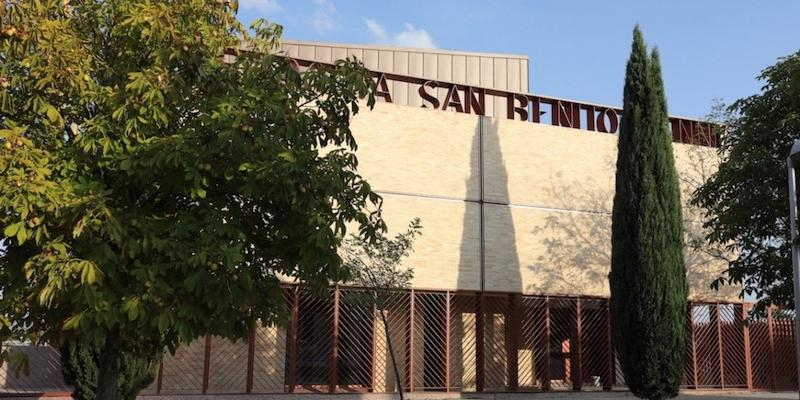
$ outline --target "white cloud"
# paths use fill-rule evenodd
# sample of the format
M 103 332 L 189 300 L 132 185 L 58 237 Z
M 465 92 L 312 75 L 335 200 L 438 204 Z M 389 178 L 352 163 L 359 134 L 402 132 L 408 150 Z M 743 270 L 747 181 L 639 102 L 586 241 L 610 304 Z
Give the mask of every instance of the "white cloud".
M 334 5 L 329 0 L 313 0 L 314 8 L 315 9 L 311 19 L 312 26 L 317 32 L 322 33 L 332 31 L 338 28 L 338 23 L 337 21 L 338 13 Z
M 436 46 L 431 37 L 425 29 L 417 29 L 411 23 L 407 23 L 404 30 L 394 36 L 394 41 L 397 46 L 424 48 L 435 48 Z
M 413 25 L 409 23 L 405 24 L 404 29 L 400 32 L 392 34 L 387 33 L 386 29 L 379 23 L 372 19 L 365 19 L 365 23 L 375 43 L 381 44 L 385 44 L 402 47 L 425 48 L 436 48 L 436 45 L 431 37 L 425 29 L 417 28 Z
M 376 42 L 380 43 L 384 43 L 388 42 L 388 35 L 384 28 L 376 21 L 371 19 L 364 19 L 368 29 Z
M 242 9 L 251 10 L 266 14 L 278 12 L 282 11 L 283 7 L 275 0 L 239 0 L 239 7 Z

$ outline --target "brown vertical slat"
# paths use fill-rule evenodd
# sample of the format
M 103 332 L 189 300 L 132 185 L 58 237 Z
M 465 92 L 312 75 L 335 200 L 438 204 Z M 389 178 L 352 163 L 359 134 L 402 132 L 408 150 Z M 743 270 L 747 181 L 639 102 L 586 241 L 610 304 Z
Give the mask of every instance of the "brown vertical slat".
M 447 291 L 446 294 L 446 305 L 445 340 L 445 383 L 446 391 L 450 392 L 450 335 L 451 313 L 451 292 Z
M 478 293 L 476 301 L 476 392 L 483 392 L 485 385 L 485 340 L 484 301 L 484 297 L 482 293 Z
M 722 337 L 721 324 L 720 305 L 717 301 L 715 309 L 716 322 L 718 347 L 721 386 L 724 390 L 725 386 L 724 365 L 724 346 Z
M 545 297 L 545 318 L 544 341 L 544 360 L 545 364 L 542 379 L 542 390 L 547 391 L 551 390 L 550 377 L 550 364 L 551 358 L 550 349 L 551 345 L 550 340 L 550 306 L 549 297 Z
M 407 326 L 406 355 L 407 353 L 406 362 L 406 391 L 410 392 L 413 391 L 413 384 L 414 382 L 413 377 L 414 373 L 413 369 L 414 365 L 413 363 L 414 357 L 414 333 L 415 325 L 414 327 L 415 317 L 415 293 L 414 289 L 411 289 L 410 294 L 410 303 L 409 320 Z
M 748 304 L 743 302 L 742 307 L 743 338 L 744 344 L 745 368 L 746 372 L 747 386 L 748 390 L 753 390 L 752 362 L 750 340 L 750 334 L 748 320 Z
M 163 375 L 163 360 L 159 365 L 158 374 L 157 379 L 156 394 L 160 394 L 162 389 Z
M 517 391 L 519 387 L 519 378 L 518 367 L 519 369 L 518 353 L 520 338 L 521 306 L 521 295 L 516 293 L 509 296 L 510 306 L 510 320 L 507 324 L 510 330 L 510 343 L 508 347 L 509 351 L 507 359 L 509 389 L 512 391 Z
M 577 298 L 575 302 L 576 308 L 575 326 L 574 335 L 574 343 L 570 343 L 570 355 L 572 370 L 572 378 L 573 390 L 580 391 L 582 387 L 583 378 L 582 353 L 582 332 L 581 309 L 581 299 Z
M 777 379 L 776 354 L 774 332 L 772 312 L 772 308 L 771 306 L 767 308 L 768 328 L 770 367 L 770 378 L 771 386 L 772 390 L 777 390 Z
M 256 325 L 255 325 L 250 329 L 250 334 L 248 340 L 248 355 L 247 364 L 246 387 L 246 393 L 251 393 L 253 388 L 254 362 L 255 343 Z
M 375 324 L 378 319 L 378 311 L 375 303 L 373 303 L 372 308 L 373 323 L 372 324 L 372 350 L 370 358 L 370 387 L 369 392 L 375 392 L 376 368 L 377 344 L 376 341 L 376 329 Z
M 206 394 L 208 390 L 209 382 L 210 357 L 211 349 L 211 336 L 206 334 L 205 339 L 205 350 L 204 359 L 203 374 L 202 393 Z
M 615 377 L 615 362 L 613 341 L 611 323 L 610 300 L 606 299 L 605 302 L 605 320 L 607 333 L 606 335 L 607 341 L 606 345 L 607 353 L 607 362 L 604 379 L 603 390 L 608 391 L 613 389 Z
M 299 314 L 299 287 L 294 285 L 293 289 L 290 328 L 290 341 L 289 374 L 288 390 L 291 394 L 295 391 L 297 380 L 297 353 Z
M 697 343 L 695 327 L 694 316 L 694 303 L 690 302 L 689 304 L 690 322 L 691 341 L 692 349 L 693 375 L 694 388 L 697 389 L 699 384 L 698 375 L 697 348 Z
M 338 286 L 333 289 L 333 308 L 332 329 L 331 340 L 330 363 L 329 388 L 328 387 L 330 393 L 335 393 L 337 384 L 338 374 L 338 360 L 339 310 L 339 289 Z

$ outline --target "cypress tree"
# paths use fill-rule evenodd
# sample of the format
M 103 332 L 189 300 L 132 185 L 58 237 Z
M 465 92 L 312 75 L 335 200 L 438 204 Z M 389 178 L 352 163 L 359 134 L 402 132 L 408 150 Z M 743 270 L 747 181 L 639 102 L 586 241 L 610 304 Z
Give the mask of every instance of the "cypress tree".
M 622 118 L 619 135 L 615 193 L 612 218 L 612 262 L 610 275 L 612 331 L 614 343 L 627 384 L 632 393 L 641 398 L 664 399 L 676 396 L 682 379 L 685 348 L 687 289 L 683 256 L 683 227 L 679 186 L 674 161 L 658 53 L 655 49 L 650 57 L 638 25 L 634 31 L 632 50 L 626 69 Z

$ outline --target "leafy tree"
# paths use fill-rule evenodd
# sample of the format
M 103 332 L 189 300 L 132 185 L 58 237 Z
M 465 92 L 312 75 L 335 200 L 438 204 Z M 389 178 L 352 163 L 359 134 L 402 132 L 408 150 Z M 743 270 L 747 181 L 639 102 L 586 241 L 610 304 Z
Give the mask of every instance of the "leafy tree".
M 762 313 L 769 304 L 792 306 L 793 298 L 790 236 L 787 193 L 786 158 L 794 141 L 800 137 L 800 51 L 765 69 L 758 78 L 765 83 L 760 93 L 736 101 L 727 110 L 726 129 L 721 136 L 719 153 L 722 159 L 718 169 L 694 194 L 691 202 L 706 209 L 707 240 L 713 245 L 725 247 L 732 256 L 728 259 L 728 267 L 714 285 L 742 285 L 742 295 L 752 295 L 759 299 L 757 310 Z
M 379 233 L 374 240 L 366 240 L 361 237 L 354 235 L 347 239 L 343 248 L 343 254 L 344 263 L 353 274 L 349 283 L 367 289 L 367 297 L 356 300 L 374 306 L 379 313 L 382 322 L 400 399 L 404 399 L 403 386 L 396 360 L 386 315 L 386 311 L 396 306 L 402 295 L 400 291 L 409 287 L 413 278 L 413 268 L 401 267 L 402 260 L 411 254 L 414 240 L 420 233 L 421 227 L 420 220 L 416 218 L 410 222 L 407 231 L 397 234 L 393 239 Z
M 234 338 L 245 336 L 258 320 L 268 324 L 286 319 L 278 276 L 286 276 L 319 289 L 349 276 L 337 252 L 349 224 L 354 224 L 366 241 L 385 228 L 380 216 L 380 198 L 357 173 L 356 144 L 348 123 L 364 97 L 370 108 L 374 103 L 374 84 L 365 68 L 352 59 L 298 73 L 288 59 L 274 54 L 281 32 L 280 26 L 259 21 L 251 27 L 253 34 L 236 20 L 235 2 L 198 0 L 118 1 L 10 0 L 0 10 L 0 222 L 4 235 L 0 249 L 0 340 L 16 339 L 60 345 L 65 342 L 100 348 L 97 398 L 115 399 L 121 352 L 157 353 L 208 334 Z M 233 57 L 222 57 L 226 49 L 249 48 Z
M 638 25 L 635 30 L 631 54 L 627 64 L 622 119 L 619 136 L 615 194 L 612 216 L 612 255 L 610 276 L 612 329 L 614 345 L 618 352 L 626 383 L 635 396 L 650 399 L 662 399 L 676 396 L 682 379 L 687 298 L 686 272 L 683 257 L 683 230 L 680 193 L 668 125 L 667 110 L 657 49 L 648 57 L 645 43 Z
M 99 353 L 95 348 L 87 346 L 76 346 L 66 345 L 61 348 L 61 365 L 65 383 L 74 388 L 73 397 L 79 400 L 92 400 L 96 399 Z M 157 370 L 157 361 L 156 357 L 135 354 L 124 351 L 119 358 L 120 375 L 117 384 L 119 398 L 123 400 L 135 400 L 138 393 L 154 381 Z

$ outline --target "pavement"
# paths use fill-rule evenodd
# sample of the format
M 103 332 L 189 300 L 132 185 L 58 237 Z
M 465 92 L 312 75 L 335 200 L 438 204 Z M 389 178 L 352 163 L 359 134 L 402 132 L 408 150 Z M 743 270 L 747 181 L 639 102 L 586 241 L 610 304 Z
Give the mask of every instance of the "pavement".
M 447 394 L 430 392 L 406 394 L 405 400 L 441 400 L 460 399 L 483 400 L 538 400 L 561 399 L 594 400 L 633 400 L 637 398 L 628 392 L 620 391 L 613 392 L 574 392 L 522 393 L 451 393 Z M 287 400 L 400 400 L 396 394 L 342 394 L 289 394 L 267 395 L 246 395 L 234 396 L 228 395 L 182 396 L 139 396 L 139 400 L 264 400 L 268 399 Z M 799 400 L 800 396 L 797 392 L 754 392 L 732 391 L 697 391 L 693 390 L 680 393 L 676 400 L 723 400 L 788 399 Z
M 435 400 L 458 399 L 487 400 L 538 400 L 561 399 L 594 400 L 633 400 L 637 398 L 628 392 L 560 392 L 538 393 L 484 393 L 480 394 L 472 393 L 412 393 L 405 396 L 406 400 Z M 264 400 L 270 399 L 285 400 L 399 400 L 398 396 L 394 394 L 346 394 L 288 394 L 266 395 L 217 395 L 139 396 L 138 400 Z M 753 392 L 731 391 L 693 391 L 681 392 L 676 400 L 717 400 L 762 399 L 766 400 L 775 399 L 800 399 L 800 395 L 796 392 Z M 39 399 L 46 400 L 72 400 L 72 397 L 60 397 L 48 396 Z M 35 397 L 12 397 L 0 396 L 5 400 L 13 399 L 30 400 Z

